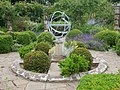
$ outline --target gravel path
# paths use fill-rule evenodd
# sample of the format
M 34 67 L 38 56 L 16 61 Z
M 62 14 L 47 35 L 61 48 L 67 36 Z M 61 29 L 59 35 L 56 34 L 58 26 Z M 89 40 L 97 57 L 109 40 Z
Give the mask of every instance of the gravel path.
M 16 75 L 11 71 L 10 66 L 13 62 L 15 60 L 16 60 L 20 59 L 19 54 L 15 52 L 11 52 L 13 53 L 1 54 L 0 55 L 0 90 L 75 90 L 79 82 L 78 81 L 74 82 L 68 82 L 60 83 L 56 83 L 40 82 L 35 82 L 24 79 Z M 94 51 L 90 50 L 90 51 L 92 55 L 92 56 L 96 57 L 100 57 L 106 60 L 108 64 L 109 67 L 105 73 L 117 73 L 120 68 L 120 57 L 118 56 L 113 52 L 106 52 Z

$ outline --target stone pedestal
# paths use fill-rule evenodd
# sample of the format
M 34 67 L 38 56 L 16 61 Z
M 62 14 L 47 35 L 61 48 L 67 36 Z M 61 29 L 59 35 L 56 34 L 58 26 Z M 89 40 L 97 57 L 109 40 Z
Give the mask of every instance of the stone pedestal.
M 63 42 L 58 42 L 60 43 L 56 43 L 55 46 L 55 55 L 58 56 L 62 56 L 62 54 Z

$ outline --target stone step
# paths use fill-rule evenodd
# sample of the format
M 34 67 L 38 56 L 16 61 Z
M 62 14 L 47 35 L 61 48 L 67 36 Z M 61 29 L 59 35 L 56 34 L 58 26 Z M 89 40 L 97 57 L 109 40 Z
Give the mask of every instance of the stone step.
M 61 78 L 63 76 L 60 75 L 61 71 L 58 65 L 58 63 L 53 63 L 55 62 L 51 63 L 51 65 L 49 71 L 48 70 L 49 79 L 52 78 Z

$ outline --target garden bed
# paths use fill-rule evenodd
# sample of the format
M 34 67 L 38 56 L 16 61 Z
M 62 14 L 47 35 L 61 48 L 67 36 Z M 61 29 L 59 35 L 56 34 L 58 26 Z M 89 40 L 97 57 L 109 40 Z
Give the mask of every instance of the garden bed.
M 98 74 L 102 73 L 107 69 L 107 65 L 106 61 L 100 58 L 99 59 L 99 65 L 98 63 L 94 63 L 93 66 L 95 67 L 92 67 L 92 70 L 85 72 L 81 72 L 78 74 L 71 75 L 70 77 L 66 77 L 62 76 L 62 78 L 53 78 L 55 77 L 49 78 L 49 74 L 37 73 L 25 70 L 24 69 L 20 67 L 20 62 L 19 61 L 15 61 L 11 66 L 12 71 L 18 75 L 18 76 L 22 76 L 24 78 L 34 81 L 42 81 L 46 82 L 44 81 L 54 82 L 67 81 L 71 81 L 80 80 L 81 78 L 82 77 L 87 74 Z

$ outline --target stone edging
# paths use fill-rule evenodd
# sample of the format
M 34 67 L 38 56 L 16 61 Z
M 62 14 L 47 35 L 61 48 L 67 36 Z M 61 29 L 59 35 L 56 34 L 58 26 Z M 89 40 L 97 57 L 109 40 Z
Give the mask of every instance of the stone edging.
M 80 78 L 87 74 L 98 74 L 102 73 L 106 70 L 108 66 L 105 60 L 101 59 L 100 58 L 98 67 L 92 70 L 85 72 L 84 72 L 77 74 L 71 75 L 71 76 L 67 78 L 61 77 L 63 78 L 49 78 L 49 74 L 33 73 L 35 72 L 27 71 L 25 70 L 20 67 L 20 63 L 17 61 L 14 62 L 11 66 L 12 71 L 18 75 L 19 76 L 21 76 L 27 79 L 34 81 L 42 81 L 46 82 L 44 81 L 54 82 L 65 81 L 69 81 L 80 80 Z

